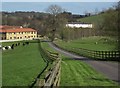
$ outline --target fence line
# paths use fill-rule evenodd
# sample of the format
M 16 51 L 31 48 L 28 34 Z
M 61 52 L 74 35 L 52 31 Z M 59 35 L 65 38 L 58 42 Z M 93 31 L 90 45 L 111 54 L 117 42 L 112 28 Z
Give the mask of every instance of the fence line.
M 42 87 L 47 86 L 52 86 L 50 87 L 54 86 L 58 86 L 60 79 L 60 64 L 61 62 L 59 58 L 59 54 L 58 53 L 54 53 L 47 50 L 43 49 L 41 45 L 41 41 L 39 39 L 38 42 L 38 48 L 40 51 L 40 53 L 43 59 L 46 64 L 46 65 L 39 75 L 37 77 L 30 87 L 31 88 L 35 87 L 36 86 Z M 41 75 L 46 75 L 44 76 L 46 77 L 43 76 L 41 79 Z M 51 64 L 50 63 L 52 63 L 52 67 Z M 54 79 L 56 80 L 53 80 Z M 50 81 L 47 81 L 48 80 Z
M 60 66 L 61 60 L 60 59 L 56 60 L 53 64 L 55 65 L 52 67 L 47 71 L 44 79 L 38 79 L 36 85 L 36 86 L 45 87 L 50 87 L 59 86 L 60 80 L 60 73 L 61 67 Z
M 112 60 L 118 60 L 118 59 L 120 56 L 120 51 L 97 51 L 93 50 L 83 49 L 79 48 L 78 50 L 77 48 L 78 53 L 81 55 L 93 58 L 97 59 L 101 59 Z M 77 49 L 73 50 L 74 51 Z
M 43 74 L 39 75 L 40 76 L 36 78 L 36 82 L 33 83 L 35 83 L 34 86 L 36 86 L 43 87 L 41 88 L 48 86 L 46 87 L 50 87 L 59 86 L 60 80 L 60 71 L 61 67 L 60 69 L 61 58 L 60 60 L 59 55 L 58 53 L 54 53 L 49 51 L 42 48 L 40 40 L 38 40 L 38 43 L 41 55 L 44 61 L 48 64 L 49 64 L 45 70 L 44 68 L 44 72 L 41 73 Z M 46 75 L 45 76 L 41 78 L 41 75 Z M 51 66 L 50 63 L 50 62 L 52 62 Z
M 74 52 L 72 53 L 78 54 L 82 56 L 96 59 L 103 60 L 112 60 L 119 61 L 120 55 L 120 51 L 116 50 L 117 51 L 99 51 L 91 50 L 80 48 L 68 47 L 70 48 L 62 47 L 54 43 L 52 44 L 59 48 L 66 50 L 69 52 Z

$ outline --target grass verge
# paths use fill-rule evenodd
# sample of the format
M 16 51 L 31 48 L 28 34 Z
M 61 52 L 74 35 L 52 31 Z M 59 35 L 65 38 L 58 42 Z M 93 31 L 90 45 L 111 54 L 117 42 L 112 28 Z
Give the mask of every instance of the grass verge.
M 81 61 L 73 60 L 72 61 L 69 57 L 63 56 L 62 55 L 62 59 L 63 57 L 61 65 L 62 70 L 61 71 L 61 80 L 60 85 L 63 86 L 116 86 L 116 87 L 118 86 L 117 83 L 114 82 L 108 79 L 104 76 L 96 71 L 87 64 Z

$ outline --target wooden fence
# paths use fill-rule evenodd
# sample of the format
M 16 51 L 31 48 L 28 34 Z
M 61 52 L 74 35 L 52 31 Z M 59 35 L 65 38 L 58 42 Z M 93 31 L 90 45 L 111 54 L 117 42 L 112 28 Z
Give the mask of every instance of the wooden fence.
M 120 51 L 99 51 L 91 50 L 80 48 L 69 47 L 69 48 L 59 46 L 53 43 L 54 45 L 60 48 L 68 51 L 82 56 L 91 58 L 99 60 L 114 60 L 112 61 L 116 60 L 114 61 L 120 61 L 119 57 L 120 59 Z
M 46 70 L 46 74 L 44 78 L 42 79 L 38 79 L 36 85 L 34 86 L 38 86 L 42 88 L 46 87 L 50 87 L 51 88 L 52 87 L 59 86 L 60 80 L 60 68 L 61 70 L 60 65 L 61 61 L 62 60 L 58 59 L 57 60 L 53 62 L 53 66 L 47 71 Z
M 42 48 L 41 43 L 42 42 L 38 41 L 39 43 L 39 47 L 41 55 L 44 60 L 48 65 L 44 72 L 37 78 L 34 86 L 37 86 L 42 88 L 45 87 L 50 87 L 59 86 L 60 80 L 60 71 L 61 67 L 60 69 L 61 59 L 59 58 L 59 54 L 57 53 L 52 52 Z M 43 75 L 42 77 L 41 79 L 41 75 Z
M 74 47 L 73 51 L 78 53 L 80 55 L 92 58 L 96 59 L 109 60 L 119 60 L 120 56 L 120 51 L 97 51 L 85 49 L 80 49 L 82 48 L 75 49 Z
M 43 69 L 39 74 L 37 77 L 37 79 L 36 77 L 34 82 L 33 80 L 32 86 L 31 84 L 30 88 L 37 87 L 43 88 L 44 87 L 50 87 L 59 86 L 60 78 L 60 71 L 61 67 L 60 69 L 61 58 L 60 60 L 59 55 L 60 54 L 52 52 L 47 50 L 43 48 L 42 49 L 41 42 L 42 41 L 38 40 L 38 48 L 40 51 L 40 53 L 43 59 L 46 64 L 46 65 Z

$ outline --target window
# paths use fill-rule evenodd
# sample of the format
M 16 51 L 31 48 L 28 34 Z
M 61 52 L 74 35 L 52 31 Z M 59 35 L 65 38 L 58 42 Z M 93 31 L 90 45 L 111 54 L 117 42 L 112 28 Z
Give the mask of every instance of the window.
M 22 39 L 22 37 L 19 38 Z
M 15 35 L 15 32 L 14 33 Z
M 26 36 L 25 37 L 26 39 Z
M 12 39 L 12 37 L 9 38 Z
M 16 37 L 13 38 L 16 39 Z
M 19 37 L 16 38 L 19 39 Z

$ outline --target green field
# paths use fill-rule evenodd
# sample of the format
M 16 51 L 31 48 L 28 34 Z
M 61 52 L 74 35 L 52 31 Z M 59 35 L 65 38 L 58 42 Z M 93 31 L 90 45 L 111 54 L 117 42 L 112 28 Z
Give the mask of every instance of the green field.
M 3 58 L 2 56 L 3 64 L 3 86 L 26 86 L 30 84 L 34 80 L 44 67 L 45 65 L 45 63 L 41 57 L 38 47 L 38 43 L 30 43 L 29 45 L 23 46 L 18 46 L 13 50 L 11 50 L 3 51 Z M 97 72 L 88 65 L 85 63 L 80 61 L 74 60 L 72 60 L 67 57 L 60 54 L 61 60 L 62 58 L 61 67 L 61 79 L 60 86 L 102 86 L 117 86 L 117 84 L 112 81 L 108 79 L 103 75 Z M 52 52 L 57 52 L 49 46 L 48 43 L 44 42 L 41 43 L 41 44 L 43 48 Z M 83 41 L 79 41 L 80 42 L 84 43 L 89 41 L 90 43 L 90 38 L 88 41 L 83 39 Z M 78 42 L 78 40 L 74 40 L 75 43 Z M 95 38 L 96 40 L 98 39 L 96 38 Z M 61 44 L 63 44 L 62 42 Z M 92 44 L 92 41 L 91 42 Z
M 31 84 L 44 67 L 46 65 L 41 56 L 39 51 L 38 44 L 39 43 L 30 43 L 29 45 L 23 46 L 21 45 L 14 48 L 14 50 L 9 50 L 3 51 L 2 56 L 2 67 L 3 71 L 2 73 L 3 81 L 2 79 L 3 86 L 27 86 Z
M 61 77 L 60 86 L 117 86 L 117 83 L 114 82 L 108 79 L 103 75 L 99 73 L 90 67 L 90 66 L 83 62 L 82 61 L 72 60 L 68 57 L 61 54 L 60 53 L 61 60 L 62 58 L 61 67 Z M 55 52 L 54 48 L 53 50 L 46 42 L 44 43 L 42 43 L 42 45 L 44 48 L 49 50 L 50 51 Z
M 68 57 L 63 56 L 62 62 L 61 65 L 62 70 L 61 71 L 61 79 L 60 86 L 118 86 L 117 83 L 114 82 L 108 79 L 103 75 L 99 73 L 93 69 L 88 65 L 85 63 L 81 61 L 74 60 L 68 59 Z
M 104 15 L 105 17 L 105 13 L 104 14 L 100 14 L 95 16 L 93 16 L 82 18 L 77 20 L 83 22 L 91 23 L 95 24 L 96 23 L 104 21 L 103 20 Z
M 117 48 L 117 44 L 116 39 L 109 38 L 105 37 L 93 36 L 95 37 L 88 37 L 84 38 L 86 37 L 80 39 L 68 41 L 69 42 L 61 41 L 62 40 L 55 41 L 56 44 L 66 49 L 77 48 L 81 48 L 90 50 L 94 50 L 98 51 L 103 50 L 101 51 L 112 50 L 116 50 Z M 107 40 L 108 41 L 105 40 L 106 38 Z M 97 45 L 96 43 L 97 41 Z

